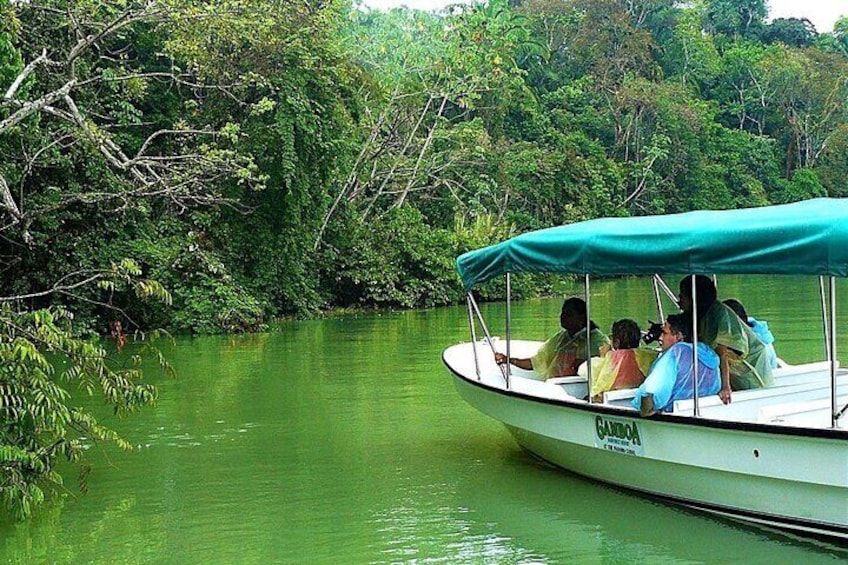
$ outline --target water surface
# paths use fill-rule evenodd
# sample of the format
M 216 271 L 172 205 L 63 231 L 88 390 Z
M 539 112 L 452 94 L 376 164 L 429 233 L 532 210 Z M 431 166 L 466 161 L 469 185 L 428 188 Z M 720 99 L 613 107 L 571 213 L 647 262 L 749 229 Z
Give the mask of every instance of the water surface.
M 161 393 L 157 406 L 116 424 L 139 448 L 132 454 L 91 446 L 92 471 L 87 496 L 70 495 L 26 524 L 0 525 L 0 563 L 386 563 L 505 564 L 534 563 L 835 563 L 848 558 L 848 551 L 687 511 L 596 484 L 550 467 L 521 451 L 502 427 L 460 401 L 439 356 L 444 346 L 466 339 L 468 322 L 464 308 L 447 308 L 282 324 L 278 331 L 241 337 L 182 338 L 168 353 L 178 372 L 177 379 L 156 378 Z M 750 289 L 729 278 L 719 282 L 721 295 L 741 297 L 753 314 L 768 320 L 777 336 L 778 353 L 792 363 L 821 356 L 818 287 L 808 282 L 762 279 Z M 592 285 L 593 317 L 606 331 L 616 318 L 657 319 L 644 281 L 625 279 Z M 536 300 L 513 305 L 513 331 L 531 339 L 542 339 L 556 329 L 560 300 Z M 495 332 L 503 336 L 503 306 L 483 305 Z M 76 493 L 74 474 L 67 474 L 70 493 Z M 106 419 L 108 412 L 95 401 L 89 401 Z

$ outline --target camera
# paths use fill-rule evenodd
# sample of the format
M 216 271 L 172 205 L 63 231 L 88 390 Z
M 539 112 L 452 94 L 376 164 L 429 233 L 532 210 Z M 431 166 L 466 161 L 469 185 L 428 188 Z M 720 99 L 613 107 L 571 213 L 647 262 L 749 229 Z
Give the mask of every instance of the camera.
M 649 320 L 649 329 L 644 333 L 646 334 L 642 338 L 645 344 L 649 344 L 655 342 L 661 337 L 663 326 L 661 323 L 653 322 Z

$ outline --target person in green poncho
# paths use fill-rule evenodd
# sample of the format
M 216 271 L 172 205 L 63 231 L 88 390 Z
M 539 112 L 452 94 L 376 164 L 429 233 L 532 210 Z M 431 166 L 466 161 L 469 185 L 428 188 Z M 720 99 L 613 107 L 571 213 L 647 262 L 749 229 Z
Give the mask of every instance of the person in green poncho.
M 603 334 L 595 323 L 591 321 L 591 331 L 589 335 L 589 350 L 587 355 L 587 313 L 586 304 L 581 298 L 573 297 L 565 300 L 562 307 L 560 318 L 561 329 L 553 336 L 546 341 L 532 358 L 508 358 L 502 353 L 495 353 L 495 359 L 498 364 L 509 363 L 525 370 L 533 370 L 542 380 L 554 377 L 576 375 L 578 367 L 589 357 L 598 356 L 601 346 L 609 343 L 608 338 Z
M 718 395 L 725 404 L 731 402 L 731 390 L 743 390 L 771 386 L 774 381 L 766 347 L 751 329 L 728 306 L 717 300 L 717 293 L 713 280 L 703 275 L 694 275 L 695 283 L 698 320 L 698 340 L 712 347 L 719 356 L 722 384 Z M 679 291 L 680 308 L 687 314 L 691 315 L 693 307 L 692 300 L 692 276 L 687 276 L 680 281 Z

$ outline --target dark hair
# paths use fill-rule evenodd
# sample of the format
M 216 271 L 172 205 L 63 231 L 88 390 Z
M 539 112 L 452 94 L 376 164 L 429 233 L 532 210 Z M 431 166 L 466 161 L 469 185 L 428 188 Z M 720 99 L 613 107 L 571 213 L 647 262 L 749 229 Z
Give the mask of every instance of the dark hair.
M 611 330 L 611 337 L 613 341 L 618 340 L 618 349 L 633 349 L 638 347 L 641 335 L 640 329 L 637 323 L 631 319 L 622 319 L 613 323 Z
M 666 319 L 666 323 L 669 325 L 672 332 L 682 334 L 684 342 L 691 342 L 691 320 L 688 314 L 671 314 Z
M 565 300 L 562 305 L 561 314 L 575 314 L 579 316 L 582 324 L 585 327 L 587 323 L 587 309 L 585 301 L 583 299 L 576 297 L 570 297 Z M 591 325 L 591 329 L 597 329 L 598 327 L 592 320 Z
M 749 323 L 747 313 L 743 305 L 738 300 L 733 298 L 724 299 L 723 303 L 729 307 L 744 323 L 750 327 L 753 327 L 753 324 Z
M 695 307 L 699 318 L 702 318 L 717 299 L 717 291 L 712 279 L 704 275 L 694 275 L 695 280 L 696 296 L 697 303 Z M 691 296 L 692 290 L 692 276 L 686 276 L 679 282 L 679 292 L 683 295 Z

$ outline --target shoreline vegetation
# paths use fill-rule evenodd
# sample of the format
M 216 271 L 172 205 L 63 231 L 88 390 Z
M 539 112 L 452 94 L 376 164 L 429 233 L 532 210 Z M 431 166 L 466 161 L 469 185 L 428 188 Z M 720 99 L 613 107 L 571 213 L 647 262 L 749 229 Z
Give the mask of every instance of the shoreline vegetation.
M 120 365 L 97 343 L 97 335 L 121 344 L 124 336 L 158 327 L 175 334 L 252 332 L 282 317 L 310 317 L 342 309 L 425 308 L 462 302 L 463 293 L 453 265 L 456 255 L 530 230 L 593 218 L 760 206 L 824 196 L 843 197 L 848 189 L 848 17 L 836 22 L 833 33 L 818 33 L 806 19 L 768 19 L 766 0 L 560 0 L 493 0 L 432 13 L 402 8 L 384 12 L 359 9 L 346 0 L 267 2 L 255 0 L 124 2 L 48 0 L 34 3 L 0 0 L 0 405 L 0 501 L 11 514 L 24 519 L 62 483 L 54 468 L 58 457 L 80 462 L 82 488 L 88 473 L 78 438 L 83 435 L 128 448 L 130 444 L 67 402 L 70 386 L 103 396 L 122 415 L 154 402 L 157 391 L 144 383 L 140 358 Z M 551 278 L 530 275 L 512 280 L 515 299 L 551 293 Z M 504 285 L 494 282 L 480 291 L 481 300 L 502 298 Z M 168 360 L 148 349 L 165 371 Z

